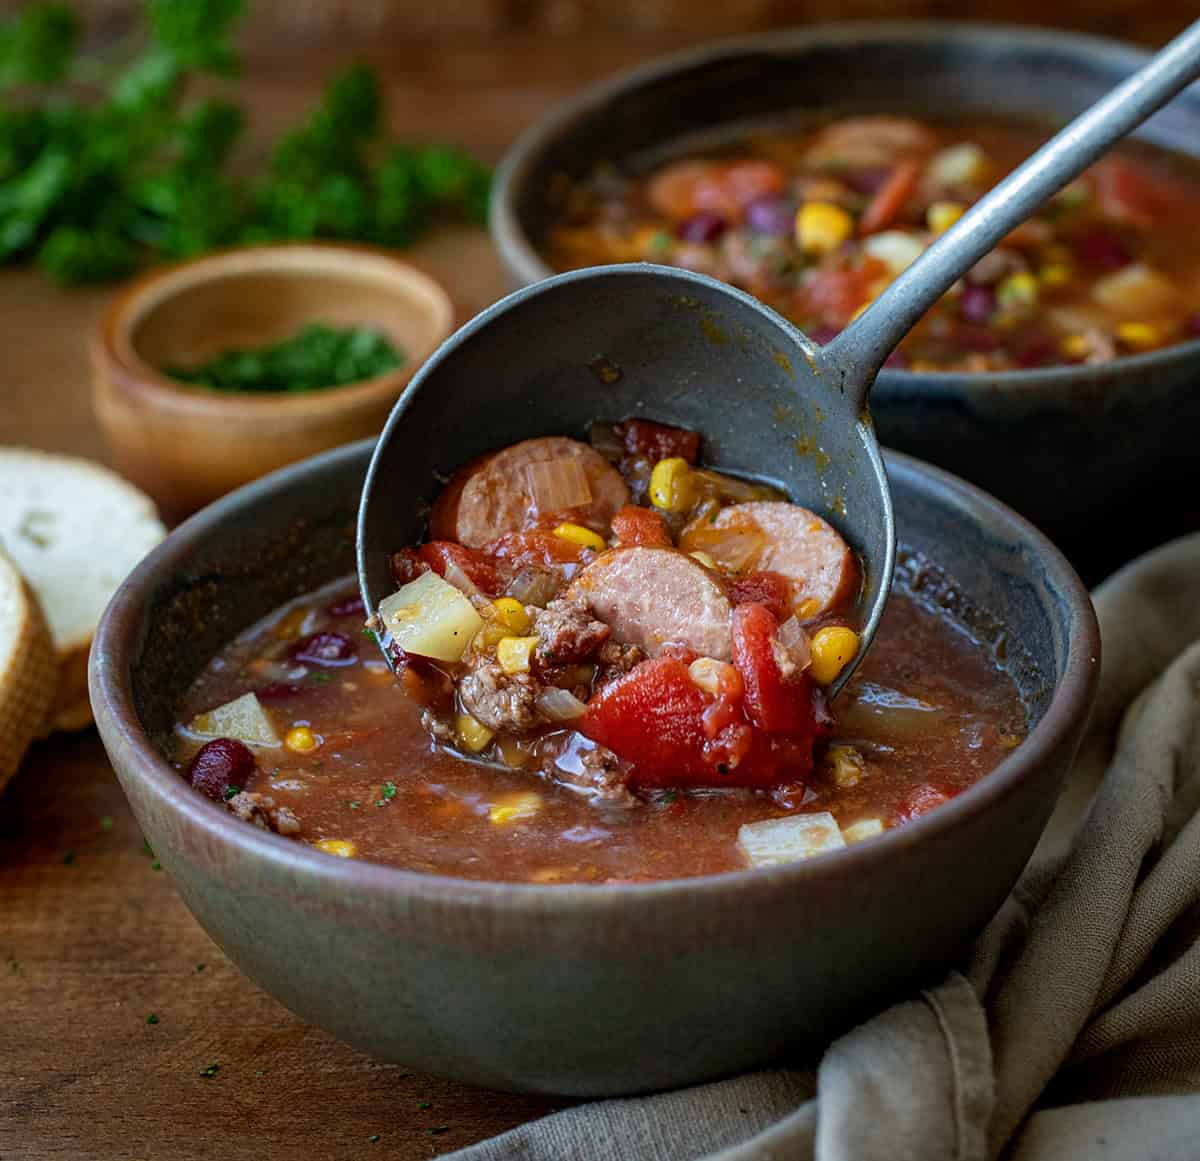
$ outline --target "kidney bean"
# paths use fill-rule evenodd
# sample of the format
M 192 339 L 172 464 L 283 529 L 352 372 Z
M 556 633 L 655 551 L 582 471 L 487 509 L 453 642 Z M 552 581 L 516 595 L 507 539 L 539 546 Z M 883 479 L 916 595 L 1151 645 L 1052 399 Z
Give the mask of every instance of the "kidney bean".
M 1095 269 L 1104 270 L 1117 270 L 1129 264 L 1133 259 L 1132 254 L 1122 240 L 1113 232 L 1102 227 L 1096 227 L 1088 231 L 1076 241 L 1076 252 L 1083 264 Z
M 756 233 L 776 237 L 790 237 L 794 229 L 795 211 L 791 203 L 781 198 L 768 197 L 756 199 L 745 208 L 745 220 L 748 227 Z
M 963 318 L 972 323 L 986 324 L 996 310 L 996 295 L 990 286 L 969 284 L 964 287 L 960 302 L 960 312 Z
M 728 228 L 727 222 L 721 215 L 711 211 L 702 210 L 685 219 L 677 228 L 677 235 L 681 240 L 694 243 L 710 243 L 719 238 Z
M 326 612 L 329 616 L 338 617 L 361 616 L 365 615 L 365 608 L 361 596 L 353 595 L 335 601 L 327 606 Z
M 238 740 L 227 738 L 219 738 L 205 744 L 197 753 L 190 764 L 187 777 L 192 787 L 215 802 L 223 802 L 230 787 L 242 789 L 253 774 L 256 766 L 254 756 L 247 746 Z
M 309 664 L 334 667 L 352 664 L 358 659 L 354 644 L 345 634 L 332 631 L 317 632 L 294 645 L 290 651 L 290 656 L 297 661 Z

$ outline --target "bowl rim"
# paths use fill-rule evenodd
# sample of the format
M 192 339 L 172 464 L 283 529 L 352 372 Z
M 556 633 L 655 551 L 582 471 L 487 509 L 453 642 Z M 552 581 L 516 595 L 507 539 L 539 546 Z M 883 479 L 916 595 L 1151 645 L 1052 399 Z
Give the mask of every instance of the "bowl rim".
M 1151 57 L 1148 51 L 1136 45 L 1107 36 L 998 21 L 834 21 L 717 39 L 695 47 L 668 53 L 602 79 L 555 105 L 519 134 L 496 168 L 489 203 L 489 230 L 503 262 L 527 285 L 559 273 L 548 265 L 520 224 L 516 211 L 517 193 L 544 147 L 570 130 L 573 123 L 617 97 L 685 69 L 695 68 L 748 51 L 781 54 L 810 47 L 905 41 L 915 45 L 981 43 L 1012 49 L 1039 47 L 1088 56 L 1132 72 Z M 884 368 L 879 371 L 877 393 L 902 395 L 918 386 L 923 395 L 956 396 L 985 389 L 1021 389 L 1031 385 L 1065 391 L 1108 381 L 1115 374 L 1148 375 L 1183 358 L 1200 357 L 1199 336 L 1150 351 L 1122 355 L 1105 364 L 1064 364 L 1038 368 L 977 372 Z
M 318 420 L 338 411 L 352 410 L 396 394 L 454 329 L 455 309 L 447 289 L 428 272 L 383 248 L 357 243 L 318 241 L 296 241 L 225 247 L 191 259 L 150 269 L 115 294 L 92 328 L 91 351 L 94 367 L 120 378 L 122 388 L 137 395 L 146 406 L 183 415 L 217 416 L 230 420 L 280 417 Z M 369 379 L 294 393 L 285 391 L 261 393 L 212 391 L 179 382 L 142 358 L 131 341 L 134 328 L 148 313 L 173 297 L 215 277 L 263 272 L 304 274 L 335 268 L 351 277 L 360 272 L 378 283 L 390 283 L 400 297 L 423 300 L 431 310 L 430 336 L 416 349 L 404 351 L 405 361 L 395 369 Z
M 287 466 L 220 499 L 182 523 L 132 571 L 113 597 L 96 632 L 89 665 L 90 699 L 107 748 L 122 773 L 214 848 L 229 843 L 242 856 L 270 864 L 295 887 L 355 893 L 374 900 L 415 899 L 442 907 L 502 908 L 515 913 L 584 912 L 597 915 L 631 907 L 654 909 L 683 896 L 714 902 L 743 892 L 789 890 L 878 870 L 919 842 L 935 842 L 969 817 L 984 814 L 998 801 L 1018 791 L 1081 728 L 1091 708 L 1099 673 L 1099 630 L 1090 597 L 1068 562 L 1041 532 L 1001 502 L 955 476 L 901 453 L 886 452 L 890 470 L 927 479 L 942 496 L 984 519 L 1007 527 L 1041 564 L 1049 584 L 1063 595 L 1070 609 L 1066 664 L 1041 720 L 1014 751 L 982 779 L 934 811 L 872 839 L 816 859 L 768 869 L 751 869 L 650 882 L 595 884 L 538 884 L 464 879 L 326 855 L 306 844 L 247 825 L 191 788 L 155 747 L 135 710 L 131 676 L 133 651 L 142 640 L 148 593 L 162 576 L 178 575 L 186 565 L 196 541 L 216 535 L 227 515 L 290 487 L 299 477 L 345 461 L 361 460 L 365 471 L 375 441 L 367 438 Z

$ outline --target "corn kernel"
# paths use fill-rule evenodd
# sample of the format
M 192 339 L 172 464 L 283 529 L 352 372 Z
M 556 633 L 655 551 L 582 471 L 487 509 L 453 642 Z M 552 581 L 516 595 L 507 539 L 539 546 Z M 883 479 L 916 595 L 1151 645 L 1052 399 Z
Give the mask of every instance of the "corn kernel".
M 716 570 L 717 566 L 716 562 L 711 555 L 702 551 L 698 550 L 690 553 L 689 555 L 707 568 Z
M 608 546 L 603 538 L 592 530 L 574 523 L 565 522 L 558 525 L 554 530 L 554 535 L 560 538 L 598 552 L 602 551 Z
M 691 507 L 695 499 L 695 488 L 689 465 L 682 457 L 671 457 L 657 462 L 652 470 L 649 491 L 649 496 L 654 507 L 671 512 L 685 512 Z
M 512 675 L 529 671 L 531 654 L 538 642 L 538 638 L 534 636 L 506 636 L 499 641 L 496 647 L 497 660 L 505 673 Z
M 722 678 L 726 671 L 732 668 L 729 664 L 710 657 L 700 657 L 690 664 L 688 670 L 688 676 L 692 683 L 705 692 L 715 697 L 721 686 Z
M 951 185 L 978 184 L 986 181 L 990 175 L 991 167 L 989 159 L 981 147 L 974 143 L 960 143 L 942 150 L 933 157 L 928 167 L 929 174 L 938 184 Z
M 529 877 L 529 881 L 535 883 L 551 883 L 560 881 L 563 877 L 563 871 L 555 867 L 546 867 L 533 872 Z
M 806 598 L 799 603 L 794 610 L 798 619 L 803 621 L 816 615 L 819 611 L 821 606 L 819 601 L 813 598 Z
M 847 211 L 832 203 L 815 201 L 804 204 L 797 213 L 795 224 L 796 240 L 805 253 L 815 255 L 827 254 L 842 244 L 853 232 L 853 220 Z
M 1039 270 L 1038 277 L 1042 285 L 1052 288 L 1063 286 L 1070 282 L 1072 277 L 1072 269 L 1067 263 L 1053 262 L 1044 266 Z
M 831 746 L 827 753 L 827 762 L 835 785 L 842 789 L 848 789 L 858 785 L 865 773 L 865 762 L 861 753 L 852 746 Z
M 502 639 L 512 635 L 512 631 L 504 623 L 497 619 L 485 621 L 473 639 L 473 647 L 478 651 L 487 651 L 495 648 Z
M 926 223 L 931 232 L 935 234 L 942 234 L 951 228 L 963 215 L 965 208 L 961 203 L 949 201 L 937 201 L 930 205 L 926 214 Z
M 467 713 L 458 713 L 455 717 L 455 728 L 458 739 L 463 748 L 471 753 L 479 753 L 489 744 L 494 736 L 495 732 L 484 725 L 471 715 Z
M 1086 336 L 1079 334 L 1071 334 L 1064 337 L 1060 342 L 1060 350 L 1063 355 L 1072 359 L 1083 359 L 1087 357 L 1090 351 L 1090 344 Z
M 285 736 L 284 743 L 287 749 L 299 753 L 306 753 L 311 752 L 319 747 L 321 743 L 317 735 L 308 726 L 298 726 L 290 729 Z
M 1160 329 L 1150 324 L 1137 322 L 1127 322 L 1117 326 L 1115 330 L 1115 336 L 1122 345 L 1134 351 L 1144 351 L 1154 349 L 1163 343 L 1163 335 Z
M 352 841 L 335 839 L 322 839 L 314 844 L 316 848 L 328 854 L 343 858 L 355 858 L 357 847 Z
M 812 664 L 811 671 L 814 680 L 821 685 L 831 685 L 859 650 L 859 636 L 854 630 L 838 626 L 827 626 L 817 631 L 811 641 Z
M 531 623 L 530 617 L 521 602 L 511 597 L 499 597 L 493 603 L 496 620 L 515 635 L 522 635 L 528 633 Z
M 997 300 L 1000 306 L 1011 311 L 1030 311 L 1037 305 L 1039 287 L 1036 277 L 1025 270 L 1011 275 L 1003 280 L 997 288 Z
M 541 806 L 541 799 L 538 794 L 531 792 L 521 792 L 507 795 L 490 806 L 488 813 L 489 821 L 497 825 L 530 818 L 537 814 Z
M 501 759 L 505 765 L 511 768 L 520 768 L 528 764 L 531 757 L 530 752 L 522 746 L 518 740 L 510 736 L 505 736 L 496 744 Z

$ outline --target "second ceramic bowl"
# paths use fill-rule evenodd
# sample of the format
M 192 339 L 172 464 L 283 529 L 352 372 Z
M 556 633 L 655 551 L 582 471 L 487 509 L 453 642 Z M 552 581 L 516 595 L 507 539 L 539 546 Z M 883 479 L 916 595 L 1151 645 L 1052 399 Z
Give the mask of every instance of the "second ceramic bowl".
M 386 252 L 348 245 L 298 244 L 233 249 L 147 274 L 118 296 L 98 323 L 91 345 L 94 408 L 119 470 L 153 497 L 168 517 L 180 517 L 260 475 L 320 451 L 376 433 L 412 375 L 453 329 L 454 311 L 446 292 L 432 278 Z M 230 348 L 262 346 L 289 338 L 312 321 L 343 327 L 369 326 L 383 333 L 406 356 L 399 369 L 363 382 L 299 393 L 243 394 L 190 387 L 164 374 L 163 367 L 196 364 Z

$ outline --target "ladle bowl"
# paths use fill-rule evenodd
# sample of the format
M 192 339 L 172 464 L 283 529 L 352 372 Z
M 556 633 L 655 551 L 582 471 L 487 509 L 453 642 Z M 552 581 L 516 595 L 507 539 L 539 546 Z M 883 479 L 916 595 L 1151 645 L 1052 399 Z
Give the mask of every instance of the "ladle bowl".
M 490 307 L 457 333 L 429 360 L 391 413 L 368 472 L 359 522 L 359 574 L 369 611 L 394 589 L 389 554 L 421 538 L 425 513 L 411 498 L 431 500 L 439 484 L 454 468 L 481 453 L 534 436 L 564 434 L 586 439 L 590 423 L 638 416 L 696 430 L 704 435 L 704 463 L 718 470 L 775 484 L 839 528 L 866 566 L 861 601 L 866 636 L 873 633 L 891 582 L 895 545 L 890 495 L 873 428 L 833 375 L 817 374 L 816 351 L 795 328 L 757 300 L 714 279 L 675 268 L 630 264 L 570 272 L 517 292 Z

